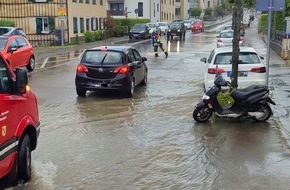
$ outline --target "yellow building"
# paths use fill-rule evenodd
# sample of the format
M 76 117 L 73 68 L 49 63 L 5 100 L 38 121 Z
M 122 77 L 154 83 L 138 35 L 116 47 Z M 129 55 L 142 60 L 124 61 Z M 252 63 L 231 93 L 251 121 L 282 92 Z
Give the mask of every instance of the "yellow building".
M 161 22 L 170 22 L 174 20 L 175 18 L 175 0 L 161 0 L 160 5 L 161 5 L 160 18 Z
M 105 7 L 107 0 L 19 0 L 15 1 L 9 0 L 0 0 L 0 19 L 6 19 L 13 20 L 16 24 L 16 26 L 22 28 L 26 33 L 29 40 L 34 46 L 43 45 L 50 45 L 55 44 L 56 36 L 60 34 L 60 29 L 63 29 L 64 33 L 64 42 L 73 42 L 76 38 L 76 36 L 82 37 L 84 32 L 88 30 L 92 31 L 104 29 L 104 20 L 107 15 L 106 6 Z

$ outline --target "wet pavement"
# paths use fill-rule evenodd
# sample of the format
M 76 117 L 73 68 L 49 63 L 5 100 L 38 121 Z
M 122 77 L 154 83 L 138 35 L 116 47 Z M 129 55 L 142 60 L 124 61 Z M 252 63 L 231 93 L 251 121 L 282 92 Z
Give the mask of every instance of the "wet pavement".
M 17 188 L 26 190 L 91 189 L 196 189 L 206 190 L 233 189 L 241 190 L 256 189 L 289 189 L 290 168 L 290 154 L 289 147 L 281 131 L 281 118 L 288 118 L 280 111 L 287 108 L 288 98 L 284 97 L 283 86 L 288 67 L 279 67 L 279 57 L 272 56 L 271 72 L 271 84 L 274 88 L 273 96 L 278 106 L 272 106 L 274 114 L 267 123 L 258 123 L 246 120 L 223 119 L 214 117 L 208 122 L 202 124 L 194 122 L 192 118 L 192 112 L 194 107 L 200 100 L 203 94 L 203 80 L 204 64 L 199 61 L 201 57 L 207 57 L 209 53 L 215 46 L 215 36 L 219 29 L 218 27 L 209 32 L 193 34 L 188 30 L 185 40 L 173 39 L 166 46 L 170 54 L 167 59 L 160 51 L 160 58 L 154 58 L 153 49 L 149 41 L 133 44 L 140 52 L 144 56 L 148 58 L 147 65 L 149 69 L 147 86 L 138 88 L 133 98 L 122 98 L 119 93 L 108 92 L 98 93 L 89 93 L 85 99 L 77 97 L 74 84 L 75 70 L 79 60 L 74 60 L 44 69 L 40 69 L 29 74 L 29 81 L 38 98 L 41 123 L 41 130 L 38 147 L 32 154 L 33 175 L 31 182 Z M 261 54 L 265 53 L 265 46 L 256 38 L 254 29 L 248 29 L 246 36 L 248 44 L 256 47 Z M 277 74 L 282 71 L 281 77 Z

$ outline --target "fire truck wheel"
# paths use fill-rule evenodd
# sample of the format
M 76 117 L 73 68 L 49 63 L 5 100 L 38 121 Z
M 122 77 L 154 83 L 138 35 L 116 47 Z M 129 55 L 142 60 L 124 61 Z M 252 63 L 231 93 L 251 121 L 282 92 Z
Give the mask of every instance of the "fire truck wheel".
M 18 158 L 18 179 L 23 180 L 26 182 L 27 181 L 31 178 L 31 150 L 30 137 L 26 134 L 22 140 L 19 147 Z

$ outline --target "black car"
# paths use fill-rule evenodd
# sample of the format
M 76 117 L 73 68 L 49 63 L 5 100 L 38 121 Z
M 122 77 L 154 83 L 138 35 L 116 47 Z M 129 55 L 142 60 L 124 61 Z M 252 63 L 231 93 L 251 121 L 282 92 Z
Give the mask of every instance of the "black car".
M 79 96 L 86 96 L 86 91 L 111 90 L 117 90 L 123 93 L 127 97 L 132 97 L 134 93 L 134 88 L 138 85 L 145 86 L 147 83 L 147 77 L 148 69 L 145 63 L 148 59 L 146 57 L 142 57 L 138 51 L 132 47 L 124 46 L 100 46 L 85 51 L 83 55 L 80 63 L 77 67 L 75 82 L 76 87 L 76 91 Z
M 0 26 L 0 35 L 9 35 L 7 36 L 16 35 L 20 35 L 26 37 L 26 33 L 24 32 L 22 28 L 12 27 Z
M 129 39 L 136 38 L 138 38 L 147 39 L 151 37 L 149 32 L 150 30 L 149 26 L 145 24 L 135 24 L 131 29 L 129 32 Z
M 179 36 L 181 40 L 183 36 L 183 38 L 185 38 L 186 28 L 183 22 L 179 22 L 175 21 L 171 23 L 167 32 L 167 39 L 169 40 L 170 37 L 173 38 L 173 36 Z

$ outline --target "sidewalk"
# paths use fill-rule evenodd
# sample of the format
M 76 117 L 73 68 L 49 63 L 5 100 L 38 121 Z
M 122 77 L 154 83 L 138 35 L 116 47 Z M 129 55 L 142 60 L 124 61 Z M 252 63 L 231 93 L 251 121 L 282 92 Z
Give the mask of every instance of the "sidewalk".
M 282 138 L 288 142 L 288 145 L 290 145 L 290 124 L 289 126 L 290 120 L 289 114 L 290 106 L 290 92 L 289 88 L 290 84 L 290 65 L 278 55 L 274 51 L 270 50 L 269 69 L 269 87 L 274 88 L 271 95 L 273 99 L 277 105 L 271 107 L 273 110 L 273 116 L 275 119 L 275 123 L 277 127 L 281 129 Z M 267 52 L 267 46 L 258 33 L 258 24 L 257 19 L 251 23 L 251 27 L 246 29 L 245 40 L 246 45 L 250 46 L 256 49 L 259 55 L 265 57 L 264 61 L 266 64 Z

